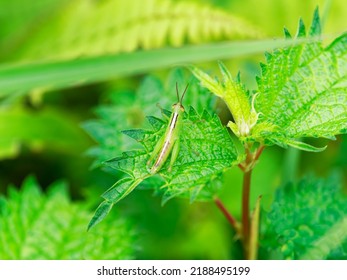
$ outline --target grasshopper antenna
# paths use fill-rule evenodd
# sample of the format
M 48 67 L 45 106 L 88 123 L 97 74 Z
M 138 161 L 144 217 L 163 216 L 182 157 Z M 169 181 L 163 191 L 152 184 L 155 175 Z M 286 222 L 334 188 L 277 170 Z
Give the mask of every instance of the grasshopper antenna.
M 177 98 L 177 102 L 181 101 L 179 99 L 178 83 L 176 81 L 176 90 Z
M 189 83 L 188 83 L 181 97 L 180 103 L 182 104 L 183 99 L 189 85 Z M 176 84 L 177 86 L 177 83 Z

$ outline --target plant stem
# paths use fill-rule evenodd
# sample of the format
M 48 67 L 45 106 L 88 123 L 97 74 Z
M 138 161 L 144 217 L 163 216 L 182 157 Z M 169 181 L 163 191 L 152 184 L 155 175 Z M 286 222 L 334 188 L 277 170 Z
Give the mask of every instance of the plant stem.
M 238 227 L 237 222 L 236 220 L 226 208 L 222 201 L 217 197 L 214 200 L 217 206 L 221 211 L 231 225 L 234 229 L 237 233 L 238 231 Z
M 265 146 L 260 145 L 257 150 L 252 154 L 250 146 L 245 146 L 246 158 L 243 164 L 239 165 L 239 166 L 243 173 L 243 179 L 242 200 L 242 236 L 243 240 L 244 254 L 245 258 L 249 258 L 250 242 L 250 195 L 251 181 L 252 171 L 257 161 L 264 150 Z
M 244 251 L 244 257 L 247 259 L 255 258 L 257 252 L 256 248 L 251 248 L 251 246 L 257 246 L 255 241 L 251 245 L 250 230 L 251 232 L 250 204 L 250 198 L 251 178 L 253 169 L 257 162 L 265 147 L 266 146 L 260 145 L 252 154 L 251 148 L 253 147 L 250 145 L 246 145 L 245 148 L 246 158 L 244 162 L 238 165 L 243 173 L 243 179 L 242 202 L 242 230 L 239 223 L 231 214 L 226 208 L 222 202 L 218 197 L 215 197 L 214 200 L 217 206 L 221 211 L 234 229 L 236 233 L 242 236 L 243 245 Z M 258 238 L 253 236 L 253 241 Z M 257 227 L 260 225 L 252 225 Z
M 254 161 L 254 162 L 258 160 L 263 151 L 265 147 L 266 146 L 260 145 L 255 154 Z
M 250 193 L 251 179 L 252 169 L 248 170 L 248 171 L 244 172 L 243 178 L 243 182 L 242 203 L 242 234 L 244 243 L 244 247 L 245 255 L 246 257 L 248 254 L 248 250 L 250 224 L 249 218 L 250 220 L 250 206 L 249 208 Z

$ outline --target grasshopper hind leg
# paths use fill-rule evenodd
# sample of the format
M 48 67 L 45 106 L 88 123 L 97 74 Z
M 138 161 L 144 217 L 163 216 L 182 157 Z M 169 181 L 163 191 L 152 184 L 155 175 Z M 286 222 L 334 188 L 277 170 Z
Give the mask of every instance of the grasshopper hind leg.
M 172 171 L 172 167 L 176 160 L 179 152 L 179 139 L 176 140 L 171 153 L 170 163 L 168 169 L 169 173 L 170 172 Z
M 147 169 L 149 169 L 149 171 L 152 167 L 153 161 L 157 155 L 160 151 L 164 142 L 165 136 L 162 136 L 157 143 L 150 157 L 147 162 Z

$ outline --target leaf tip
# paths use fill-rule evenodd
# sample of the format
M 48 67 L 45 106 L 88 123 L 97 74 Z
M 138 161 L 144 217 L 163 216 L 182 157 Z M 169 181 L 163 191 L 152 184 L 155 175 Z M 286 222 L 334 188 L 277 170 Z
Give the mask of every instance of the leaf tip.
M 273 55 L 269 52 L 267 51 L 264 52 L 264 53 L 266 61 L 266 62 L 270 62 L 270 60 L 271 60 Z
M 237 75 L 236 76 L 236 81 L 239 83 L 241 83 L 241 71 L 238 71 Z
M 222 74 L 224 81 L 225 83 L 228 80 L 232 80 L 231 74 L 225 65 L 222 61 L 218 61 L 218 64 L 220 71 Z
M 289 139 L 285 141 L 285 145 L 286 144 L 290 146 L 304 151 L 311 152 L 320 152 L 324 151 L 327 147 L 327 145 L 323 147 L 316 147 L 303 142 L 292 139 Z
M 321 34 L 321 23 L 319 14 L 319 10 L 318 5 L 315 9 L 314 13 L 310 30 L 309 34 L 312 36 L 318 35 L 317 36 Z
M 194 118 L 198 116 L 198 115 L 195 109 L 193 108 L 195 107 L 189 106 L 188 114 L 189 118 Z
M 113 203 L 108 201 L 104 201 L 99 205 L 94 214 L 87 227 L 87 231 L 91 230 L 94 227 L 104 219 L 108 214 L 112 208 L 113 207 Z
M 149 123 L 155 130 L 159 130 L 165 122 L 158 118 L 153 116 L 146 116 L 146 118 Z
M 305 25 L 302 18 L 300 18 L 299 21 L 299 25 L 297 33 L 297 37 L 299 38 L 301 37 L 305 37 L 306 35 L 306 30 Z
M 292 37 L 288 29 L 286 28 L 284 28 L 284 32 L 285 38 L 289 39 L 293 38 Z
M 130 129 L 126 130 L 123 130 L 120 132 L 139 142 L 143 141 L 145 134 L 143 130 L 141 129 Z
M 260 62 L 259 65 L 260 63 L 261 73 L 263 76 L 266 74 L 267 70 L 267 65 L 264 63 Z

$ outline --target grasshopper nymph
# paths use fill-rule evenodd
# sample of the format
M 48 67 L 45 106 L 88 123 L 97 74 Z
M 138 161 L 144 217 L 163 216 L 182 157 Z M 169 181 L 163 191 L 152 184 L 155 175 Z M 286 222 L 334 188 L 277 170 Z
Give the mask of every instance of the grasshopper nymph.
M 182 104 L 183 98 L 185 94 L 189 84 L 186 87 L 180 99 L 179 96 L 177 83 L 176 82 L 177 103 L 172 105 L 172 112 L 171 116 L 169 120 L 169 124 L 164 135 L 160 139 L 156 145 L 150 158 L 147 163 L 148 168 L 150 173 L 153 174 L 157 173 L 162 167 L 171 153 L 170 165 L 168 169 L 169 173 L 178 155 L 179 149 L 179 135 L 182 122 L 182 117 L 185 110 Z M 153 162 L 154 158 L 156 160 Z

